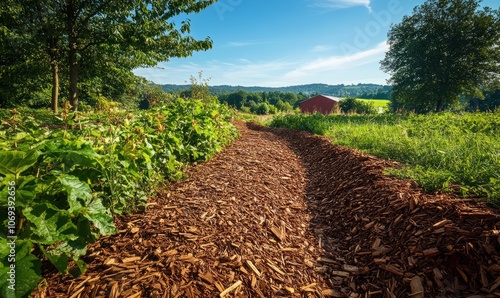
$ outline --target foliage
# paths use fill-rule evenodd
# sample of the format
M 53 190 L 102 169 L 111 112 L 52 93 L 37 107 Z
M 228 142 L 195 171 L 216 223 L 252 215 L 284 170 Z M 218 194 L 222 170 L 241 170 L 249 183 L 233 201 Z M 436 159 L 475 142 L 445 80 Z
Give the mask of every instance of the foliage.
M 372 104 L 374 108 L 378 111 L 387 112 L 389 109 L 390 100 L 377 98 L 378 99 L 373 99 L 357 98 L 358 101 L 366 102 Z
M 271 92 L 250 92 L 243 90 L 238 90 L 238 91 L 226 94 L 219 95 L 218 98 L 220 102 L 227 103 L 228 105 L 246 113 L 252 113 L 258 115 L 273 115 L 282 112 L 291 112 L 299 107 L 299 103 L 309 98 L 303 94 L 298 94 L 290 92 L 273 91 Z M 344 105 L 343 113 L 357 113 L 362 114 L 377 113 L 374 103 L 385 108 L 387 101 L 373 100 L 364 100 L 360 99 L 354 100 L 354 97 L 348 97 L 349 99 L 340 106 Z
M 10 112 L 1 111 L 3 129 L 0 134 L 0 222 L 7 227 L 4 217 L 7 213 L 9 185 L 14 183 L 16 188 L 16 221 L 20 226 L 16 233 L 20 257 L 26 256 L 26 266 L 21 266 L 23 258 L 17 261 L 17 276 L 28 279 L 23 290 L 32 290 L 40 277 L 40 263 L 38 259 L 46 258 L 61 272 L 77 276 L 87 267 L 80 257 L 86 253 L 87 244 L 93 242 L 100 236 L 114 233 L 113 215 L 134 211 L 145 206 L 146 197 L 153 194 L 164 179 L 171 180 L 182 178 L 184 169 L 188 164 L 206 160 L 236 137 L 236 129 L 227 121 L 233 116 L 231 110 L 215 102 L 207 103 L 194 100 L 177 99 L 147 111 L 133 112 L 122 111 L 115 107 L 103 108 L 103 112 L 81 113 L 70 113 L 63 118 L 58 118 L 45 111 L 22 110 Z M 6 251 L 0 249 L 0 276 L 6 273 Z M 4 248 L 5 240 L 3 236 L 0 247 Z M 2 277 L 0 288 L 6 286 Z
M 139 90 L 139 96 L 136 100 L 129 103 L 128 106 L 132 108 L 136 108 L 141 105 L 138 99 L 142 100 L 146 100 L 149 107 L 156 107 L 165 105 L 174 100 L 176 98 L 171 94 L 167 93 L 162 90 L 160 86 L 152 83 L 143 82 L 138 88 Z
M 201 70 L 198 74 L 198 78 L 191 76 L 190 79 L 191 84 L 189 89 L 183 90 L 180 93 L 180 97 L 182 98 L 198 100 L 208 103 L 217 101 L 217 97 L 213 96 L 210 92 L 209 85 L 210 78 L 207 79 L 203 78 L 203 73 Z
M 279 112 L 291 112 L 296 106 L 297 108 L 299 102 L 308 98 L 302 94 L 297 94 L 290 92 L 273 91 L 269 92 L 250 92 L 243 90 L 239 90 L 228 94 L 223 94 L 218 96 L 219 101 L 244 112 L 248 112 L 259 115 L 275 114 Z
M 484 99 L 476 98 L 465 98 L 465 106 L 466 110 L 470 111 L 474 111 L 493 112 L 500 109 L 500 88 L 495 90 L 489 90 L 484 92 Z
M 346 114 L 373 114 L 377 113 L 377 112 L 373 104 L 374 103 L 360 101 L 353 97 L 349 97 L 342 99 L 339 104 L 341 111 Z
M 103 95 L 115 98 L 117 94 L 122 95 L 125 87 L 133 86 L 135 77 L 130 70 L 139 67 L 153 66 L 172 57 L 187 57 L 194 51 L 211 49 L 212 41 L 208 37 L 202 40 L 197 40 L 190 35 L 191 25 L 188 19 L 176 24 L 172 18 L 200 12 L 216 0 L 192 0 L 170 1 L 158 0 L 114 1 L 91 0 L 87 1 L 68 0 L 46 1 L 27 0 L 23 1 L 5 0 L 0 5 L 0 56 L 17 57 L 9 61 L 8 75 L 1 75 L 2 90 L 12 90 L 4 100 L 10 103 L 18 99 L 18 90 L 27 90 L 20 84 L 24 75 L 37 89 L 44 90 L 53 83 L 49 80 L 51 65 L 53 82 L 61 75 L 64 83 L 68 86 L 64 91 L 75 110 L 78 104 L 77 89 L 96 88 L 87 92 L 92 95 Z
M 16 22 L 11 16 L 20 10 L 18 3 L 8 3 L 12 1 L 3 1 L 0 5 L 0 66 L 0 104 L 0 108 L 12 107 L 21 104 L 39 105 L 43 95 L 48 98 L 50 94 L 47 87 L 47 83 L 50 79 L 50 75 L 46 70 L 48 65 L 41 65 L 39 61 L 48 59 L 44 51 L 35 52 L 31 50 L 35 46 L 35 42 L 27 37 L 23 34 L 7 29 L 6 24 L 11 24 Z
M 253 86 L 249 87 L 243 86 L 230 86 L 226 85 L 212 86 L 209 87 L 211 94 L 219 96 L 237 92 L 241 90 L 250 93 L 270 93 L 274 92 L 291 93 L 297 94 L 297 96 L 304 96 L 304 99 L 317 94 L 330 94 L 341 97 L 346 96 L 353 96 L 365 98 L 381 98 L 385 99 L 389 98 L 392 87 L 387 85 L 369 84 L 360 84 L 347 85 L 341 84 L 337 85 L 317 84 L 311 84 L 281 87 L 271 87 Z M 179 93 L 186 89 L 190 88 L 190 85 L 163 84 L 162 87 L 164 91 L 172 93 Z
M 482 97 L 480 88 L 491 83 L 491 79 L 498 80 L 500 55 L 500 48 L 497 43 L 500 38 L 500 10 L 495 11 L 488 8 L 481 9 L 479 0 L 429 0 L 414 9 L 413 15 L 404 17 L 401 23 L 393 26 L 388 35 L 388 41 L 390 48 L 381 64 L 383 70 L 391 74 L 390 82 L 394 87 L 392 95 L 393 102 L 392 106 L 393 110 L 402 109 L 419 113 L 438 112 L 449 109 L 458 103 L 459 96 L 463 94 Z
M 463 195 L 485 197 L 495 204 L 500 204 L 500 138 L 500 113 L 473 113 L 461 115 L 447 113 L 443 114 L 423 115 L 388 115 L 390 114 L 360 116 L 356 115 L 334 115 L 324 116 L 320 114 L 306 115 L 286 115 L 273 118 L 271 126 L 299 129 L 330 137 L 335 144 L 356 148 L 367 153 L 391 160 L 399 161 L 407 164 L 400 169 L 390 171 L 400 176 L 414 179 L 427 190 L 454 190 L 457 184 Z

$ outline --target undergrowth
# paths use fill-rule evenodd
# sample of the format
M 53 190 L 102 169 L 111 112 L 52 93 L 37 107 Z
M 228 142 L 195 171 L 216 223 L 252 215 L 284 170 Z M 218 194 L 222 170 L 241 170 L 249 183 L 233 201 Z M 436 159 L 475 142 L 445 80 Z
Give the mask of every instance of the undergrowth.
M 93 242 L 100 236 L 116 233 L 112 216 L 132 212 L 144 207 L 148 196 L 154 194 L 162 181 L 181 179 L 187 165 L 208 159 L 236 137 L 238 131 L 227 121 L 234 115 L 230 109 L 215 102 L 177 99 L 166 105 L 145 111 L 124 111 L 113 108 L 105 112 L 71 113 L 66 112 L 57 118 L 47 111 L 23 110 L 1 111 L 0 150 L 0 220 L 3 227 L 0 240 L 0 296 L 14 293 L 9 289 L 10 265 L 15 264 L 15 297 L 26 297 L 36 286 L 41 277 L 41 259 L 47 259 L 61 272 L 77 276 L 87 269 L 81 258 L 86 252 L 88 244 Z M 12 247 L 15 251 L 15 263 L 10 259 Z M 9 248 L 11 242 L 16 244 Z
M 331 138 L 335 144 L 355 148 L 367 153 L 387 159 L 404 163 L 401 169 L 388 170 L 394 175 L 415 180 L 427 191 L 454 191 L 458 190 L 463 196 L 485 198 L 493 204 L 500 205 L 500 113 L 470 113 L 461 115 L 448 113 L 429 115 L 391 115 L 387 114 L 363 116 L 355 115 L 334 115 L 324 116 L 320 114 L 308 115 L 288 115 L 274 118 L 269 125 L 276 127 L 285 127 L 304 130 Z

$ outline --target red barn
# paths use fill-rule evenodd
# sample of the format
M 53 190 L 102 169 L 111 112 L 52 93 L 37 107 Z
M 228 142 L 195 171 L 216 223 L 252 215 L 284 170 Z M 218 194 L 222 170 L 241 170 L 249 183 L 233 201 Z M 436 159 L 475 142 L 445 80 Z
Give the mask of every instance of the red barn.
M 318 112 L 326 115 L 334 112 L 334 107 L 337 106 L 340 101 L 340 98 L 334 97 L 332 96 L 318 95 L 303 101 L 300 104 L 300 108 L 302 113 L 311 113 Z

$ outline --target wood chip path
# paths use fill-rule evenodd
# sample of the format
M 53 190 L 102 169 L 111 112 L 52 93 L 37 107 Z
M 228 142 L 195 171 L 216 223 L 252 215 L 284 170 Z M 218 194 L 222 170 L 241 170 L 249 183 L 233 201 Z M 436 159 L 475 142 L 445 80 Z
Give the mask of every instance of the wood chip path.
M 89 265 L 87 272 L 79 278 L 72 279 L 53 272 L 46 272 L 47 286 L 41 288 L 32 296 L 39 297 L 132 297 L 406 297 L 500 297 L 500 220 L 496 213 L 481 204 L 454 199 L 443 195 L 426 195 L 410 181 L 396 179 L 383 174 L 384 168 L 396 165 L 349 149 L 332 145 L 327 139 L 292 130 L 265 128 L 250 124 L 236 123 L 242 136 L 212 160 L 189 170 L 189 179 L 171 185 L 151 201 L 144 212 L 116 220 L 119 234 L 102 238 L 90 247 L 85 260 Z

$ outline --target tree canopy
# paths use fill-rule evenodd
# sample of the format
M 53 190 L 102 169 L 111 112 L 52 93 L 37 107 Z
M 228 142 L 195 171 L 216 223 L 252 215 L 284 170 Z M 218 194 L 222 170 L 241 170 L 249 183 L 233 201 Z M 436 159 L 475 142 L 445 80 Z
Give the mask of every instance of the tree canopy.
M 388 41 L 390 48 L 381 64 L 383 70 L 391 74 L 390 82 L 393 86 L 393 108 L 401 108 L 421 113 L 442 111 L 458 103 L 461 95 L 481 97 L 482 91 L 487 85 L 499 80 L 500 56 L 500 11 L 487 8 L 481 8 L 479 0 L 429 0 L 420 6 L 415 7 L 412 16 L 405 16 L 400 24 L 393 25 L 388 34 Z
M 16 87 L 27 89 L 19 85 L 26 79 L 36 82 L 37 87 L 42 89 L 48 85 L 52 86 L 53 108 L 57 108 L 57 97 L 59 90 L 59 75 L 68 87 L 65 92 L 73 108 L 77 110 L 79 82 L 87 82 L 83 85 L 99 87 L 94 92 L 113 92 L 123 89 L 123 85 L 132 82 L 134 77 L 130 70 L 142 66 L 153 66 L 172 57 L 187 57 L 194 51 L 211 49 L 212 43 L 210 37 L 198 41 L 190 35 L 190 22 L 187 18 L 179 24 L 173 20 L 176 16 L 199 12 L 217 0 L 60 0 L 44 1 L 28 0 L 24 1 L 6 0 L 0 4 L 0 35 L 2 60 L 7 67 L 0 71 L 0 91 L 11 91 L 12 97 L 2 99 L 7 101 L 16 99 Z

